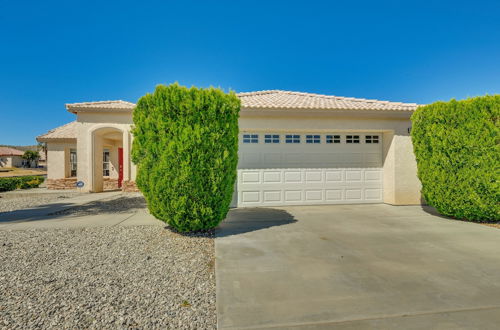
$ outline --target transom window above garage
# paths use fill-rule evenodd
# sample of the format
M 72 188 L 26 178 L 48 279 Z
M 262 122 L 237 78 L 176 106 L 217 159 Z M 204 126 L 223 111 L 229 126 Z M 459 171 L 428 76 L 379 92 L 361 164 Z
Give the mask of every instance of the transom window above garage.
M 329 144 L 337 144 L 341 143 L 341 136 L 339 135 L 326 135 L 326 143 Z
M 265 134 L 265 143 L 268 144 L 276 144 L 280 143 L 280 135 L 278 134 Z
M 359 144 L 360 142 L 360 136 L 358 135 L 346 135 L 346 143 L 350 144 L 354 143 L 355 144 Z
M 320 135 L 306 135 L 306 143 L 309 144 L 319 144 L 321 140 Z
M 258 143 L 258 134 L 243 134 L 243 143 Z
M 377 135 L 366 135 L 365 138 L 365 143 L 370 144 L 378 144 L 379 142 L 379 136 Z
M 291 134 L 287 134 L 285 137 L 285 142 L 288 144 L 293 143 L 295 144 L 300 143 L 300 135 Z

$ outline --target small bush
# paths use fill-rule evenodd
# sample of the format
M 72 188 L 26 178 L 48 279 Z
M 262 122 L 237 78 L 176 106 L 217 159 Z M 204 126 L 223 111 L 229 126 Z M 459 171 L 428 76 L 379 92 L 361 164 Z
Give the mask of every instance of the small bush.
M 500 95 L 473 98 L 461 101 L 439 102 L 419 108 L 412 116 L 412 137 L 418 168 L 418 176 L 422 184 L 422 191 L 424 199 L 442 214 L 460 219 L 482 222 L 489 221 L 498 221 L 500 217 L 500 196 L 499 177 L 500 151 L 499 142 Z
M 231 201 L 236 177 L 238 138 L 238 121 L 240 106 L 240 101 L 234 93 L 227 94 L 218 89 L 212 88 L 207 89 L 187 88 L 175 84 L 168 86 L 159 85 L 153 94 L 147 94 L 139 100 L 133 114 L 134 123 L 132 157 L 138 168 L 136 183 L 146 198 L 150 213 L 167 223 L 177 230 L 182 232 L 206 230 L 217 226 L 226 216 Z
M 12 178 L 8 177 L 6 178 L 0 178 L 0 192 L 3 192 L 15 190 L 17 188 L 18 182 L 17 178 Z
M 39 187 L 40 184 L 44 182 L 44 177 L 40 176 L 26 176 L 22 177 L 10 177 L 0 178 L 0 192 L 11 191 L 17 189 L 26 189 Z

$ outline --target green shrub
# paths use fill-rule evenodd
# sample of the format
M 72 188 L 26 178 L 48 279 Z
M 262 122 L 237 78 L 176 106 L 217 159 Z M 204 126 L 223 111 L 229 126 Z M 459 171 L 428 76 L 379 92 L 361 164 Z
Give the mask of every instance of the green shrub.
M 419 179 L 422 183 L 422 193 L 425 200 L 442 214 L 460 219 L 482 222 L 489 221 L 496 221 L 500 219 L 500 200 L 499 177 L 500 154 L 499 137 L 500 95 L 473 98 L 461 101 L 439 102 L 419 108 L 412 116 L 412 138 L 417 162 Z
M 134 119 L 132 158 L 138 169 L 136 183 L 145 196 L 151 214 L 164 221 L 177 230 L 183 232 L 204 230 L 216 227 L 226 216 L 231 201 L 236 177 L 238 138 L 238 121 L 240 106 L 240 101 L 234 93 L 227 94 L 216 88 L 203 89 L 182 87 L 177 84 L 167 86 L 161 85 L 157 87 L 154 93 L 143 96 L 138 102 L 133 114 Z
M 44 181 L 44 177 L 40 176 L 26 176 L 24 177 L 19 177 L 18 180 L 19 178 L 18 188 L 23 189 L 35 188 L 39 186 Z
M 11 191 L 17 189 L 26 189 L 38 187 L 42 183 L 44 182 L 44 177 L 40 176 L 25 176 L 21 177 L 10 177 L 0 178 L 0 192 Z
M 17 188 L 18 182 L 17 178 L 5 177 L 7 178 L 0 178 L 0 192 L 3 192 L 15 190 Z

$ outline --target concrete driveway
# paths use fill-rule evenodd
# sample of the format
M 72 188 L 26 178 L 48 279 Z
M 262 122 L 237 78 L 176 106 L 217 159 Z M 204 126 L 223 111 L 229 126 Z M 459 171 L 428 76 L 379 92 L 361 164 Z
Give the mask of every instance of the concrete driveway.
M 380 204 L 243 209 L 233 209 L 218 231 L 216 241 L 217 314 L 219 328 L 288 328 L 323 329 L 498 329 L 500 322 L 500 230 L 476 224 L 451 220 L 430 214 L 417 206 L 392 206 Z

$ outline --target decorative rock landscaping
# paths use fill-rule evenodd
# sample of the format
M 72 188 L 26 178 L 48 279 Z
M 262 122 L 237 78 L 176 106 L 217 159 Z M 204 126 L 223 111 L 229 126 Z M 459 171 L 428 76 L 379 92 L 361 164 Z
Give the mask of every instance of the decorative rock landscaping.
M 179 235 L 160 226 L 117 227 L 45 230 L 0 231 L 0 307 L 0 328 L 139 328 L 214 329 L 216 325 L 213 234 L 209 233 L 196 236 Z

